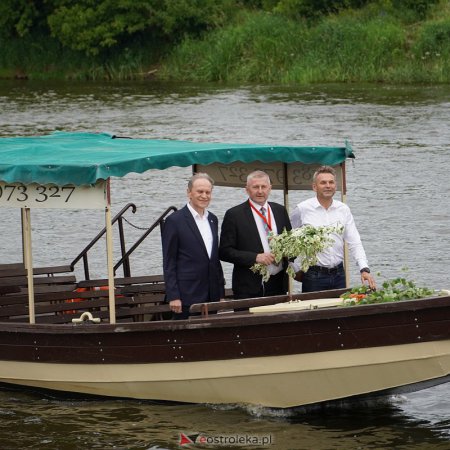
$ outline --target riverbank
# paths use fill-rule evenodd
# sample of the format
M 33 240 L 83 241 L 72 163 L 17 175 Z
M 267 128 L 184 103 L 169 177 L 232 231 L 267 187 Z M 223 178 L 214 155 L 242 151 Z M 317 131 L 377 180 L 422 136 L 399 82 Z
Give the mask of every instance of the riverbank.
M 3 53 L 0 57 L 0 78 L 33 79 L 96 80 L 148 79 L 152 80 L 239 83 L 305 84 L 315 83 L 346 82 L 422 83 L 450 83 L 450 2 L 439 2 L 423 21 L 413 21 L 396 11 L 372 5 L 356 10 L 347 10 L 339 14 L 325 16 L 313 24 L 262 11 L 244 11 L 236 16 L 232 23 L 215 29 L 197 38 L 187 37 L 177 46 L 160 46 L 156 51 L 154 43 L 141 38 L 122 47 L 118 46 L 101 55 L 89 57 L 82 53 L 64 48 L 53 38 L 31 36 L 18 40 L 1 42 Z

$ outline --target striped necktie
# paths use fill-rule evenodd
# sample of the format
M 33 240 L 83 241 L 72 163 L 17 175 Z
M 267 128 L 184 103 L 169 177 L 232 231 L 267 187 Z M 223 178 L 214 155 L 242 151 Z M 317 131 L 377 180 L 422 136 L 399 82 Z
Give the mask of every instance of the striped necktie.
M 269 228 L 266 218 L 266 208 L 261 206 L 260 211 L 264 219 L 263 221 L 264 229 L 266 233 L 266 235 L 268 235 L 270 231 Z

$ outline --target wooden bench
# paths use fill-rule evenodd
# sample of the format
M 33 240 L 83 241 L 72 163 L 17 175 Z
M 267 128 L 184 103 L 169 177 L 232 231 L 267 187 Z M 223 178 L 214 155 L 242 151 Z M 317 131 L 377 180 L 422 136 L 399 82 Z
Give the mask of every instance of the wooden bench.
M 42 285 L 72 284 L 76 282 L 76 277 L 70 271 L 70 266 L 51 266 L 45 267 L 33 268 L 33 286 Z M 23 263 L 15 263 L 11 264 L 0 264 L 0 287 L 20 287 L 27 288 L 28 282 L 27 271 Z M 55 274 L 67 273 L 64 275 L 55 275 Z M 70 276 L 66 274 L 70 272 Z
M 109 321 L 109 290 L 95 289 L 104 286 L 107 280 L 103 279 L 82 281 L 78 283 L 68 282 L 75 280 L 66 278 L 67 284 L 52 284 L 53 277 L 43 277 L 42 284 L 34 285 L 35 297 L 35 323 L 70 323 L 73 318 L 78 318 L 84 312 L 91 312 L 94 317 Z M 116 321 L 124 321 L 160 320 L 170 313 L 170 306 L 164 302 L 164 284 L 161 276 L 119 278 L 115 280 L 116 287 L 115 298 Z M 21 288 L 19 293 L 0 294 L 0 322 L 27 322 L 29 318 L 29 312 L 27 288 Z M 146 282 L 149 284 L 132 284 L 135 282 Z M 83 292 L 76 292 L 77 288 L 82 288 Z M 50 282 L 47 286 L 44 282 Z

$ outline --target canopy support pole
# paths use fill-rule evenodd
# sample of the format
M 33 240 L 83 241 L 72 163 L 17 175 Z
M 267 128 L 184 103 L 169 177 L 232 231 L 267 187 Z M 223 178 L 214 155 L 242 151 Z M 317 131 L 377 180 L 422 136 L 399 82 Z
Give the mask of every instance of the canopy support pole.
M 350 277 L 349 256 L 348 245 L 345 241 L 344 246 L 344 262 L 346 282 L 347 289 L 350 285 Z M 342 183 L 341 188 L 341 199 L 343 203 L 346 203 L 347 198 L 346 185 L 346 173 L 345 162 L 340 164 L 342 173 L 341 182 Z
M 289 190 L 288 169 L 288 165 L 287 163 L 283 163 L 283 195 L 284 205 L 289 215 Z M 293 281 L 291 277 L 289 275 L 288 280 L 288 295 L 291 295 L 293 291 Z M 283 230 L 277 230 L 280 234 Z
M 110 180 L 108 177 L 106 189 L 107 197 L 107 204 L 105 210 L 106 243 L 107 257 L 108 280 L 109 300 L 109 320 L 110 324 L 116 324 L 115 294 L 114 277 L 113 249 L 112 228 L 111 208 L 110 199 Z
M 32 250 L 31 225 L 31 213 L 30 208 L 21 208 L 22 222 L 22 236 L 23 242 L 24 264 L 27 271 L 28 294 L 29 312 L 29 323 L 34 325 L 35 321 L 35 314 L 34 291 L 33 273 Z

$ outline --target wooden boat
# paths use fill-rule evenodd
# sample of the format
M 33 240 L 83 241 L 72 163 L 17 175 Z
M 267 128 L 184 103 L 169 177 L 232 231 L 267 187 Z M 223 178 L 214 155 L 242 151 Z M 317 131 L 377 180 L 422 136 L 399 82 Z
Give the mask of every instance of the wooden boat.
M 195 170 L 209 170 L 219 184 L 231 184 L 243 174 L 244 165 L 274 170 L 275 184 L 288 190 L 309 183 L 307 175 L 317 164 L 328 163 L 340 168 L 341 192 L 345 196 L 345 159 L 354 155 L 349 147 L 281 147 L 119 139 L 103 134 L 57 133 L 49 136 L 0 139 L 0 190 L 0 206 L 21 207 L 23 226 L 23 261 L 0 265 L 0 382 L 66 392 L 143 399 L 200 403 L 243 403 L 284 408 L 368 395 L 414 390 L 450 381 L 450 295 L 380 304 L 346 307 L 339 297 L 343 290 L 192 305 L 191 311 L 200 314 L 185 321 L 173 321 L 167 318 L 168 308 L 164 301 L 164 279 L 157 275 L 134 277 L 130 275 L 128 256 L 135 246 L 123 251 L 121 261 L 115 265 L 112 260 L 111 227 L 120 222 L 121 214 L 111 219 L 109 191 L 110 177 L 153 169 L 162 169 L 174 165 L 194 165 Z M 30 209 L 44 207 L 104 208 L 108 256 L 107 278 L 90 280 L 85 251 L 69 265 L 33 268 Z M 73 266 L 79 261 L 85 262 L 85 279 L 77 280 Z M 162 224 L 170 207 L 150 229 Z M 123 278 L 114 274 L 119 265 L 124 271 Z

